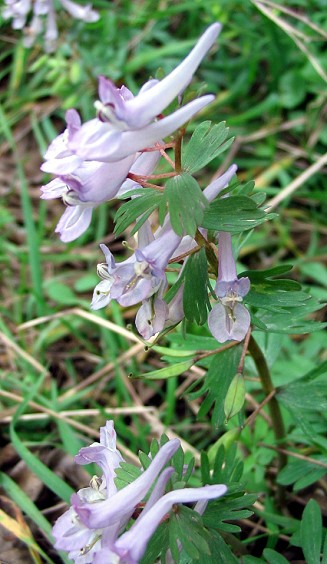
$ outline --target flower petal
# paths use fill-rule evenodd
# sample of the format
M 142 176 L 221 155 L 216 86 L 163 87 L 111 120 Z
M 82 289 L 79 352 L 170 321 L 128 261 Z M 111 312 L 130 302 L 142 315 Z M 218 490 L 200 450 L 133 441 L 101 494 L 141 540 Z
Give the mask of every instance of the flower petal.
M 103 528 L 118 521 L 121 522 L 129 516 L 136 506 L 144 497 L 150 488 L 155 479 L 179 447 L 180 443 L 178 439 L 173 439 L 166 443 L 159 451 L 149 466 L 136 480 L 117 492 L 114 496 L 100 503 L 92 504 L 84 504 L 75 493 L 72 497 L 72 504 L 81 520 L 87 527 L 93 528 Z
M 76 205 L 67 207 L 64 213 L 58 223 L 55 230 L 56 233 L 60 233 L 60 239 L 64 242 L 69 242 L 74 240 L 86 231 L 89 226 L 91 222 L 93 208 Z
M 143 91 L 137 96 L 125 103 L 124 116 L 117 116 L 128 124 L 130 128 L 143 128 L 164 110 L 189 84 L 196 70 L 204 57 L 216 40 L 221 28 L 220 23 L 214 23 L 206 30 L 188 56 L 167 76 L 149 89 Z
M 115 544 L 117 550 L 122 558 L 129 558 L 134 562 L 139 562 L 143 555 L 146 549 L 148 541 L 160 523 L 162 519 L 171 509 L 174 504 L 181 503 L 189 503 L 201 500 L 207 500 L 219 498 L 227 492 L 227 487 L 224 485 L 209 485 L 199 488 L 192 488 L 172 491 L 163 496 L 149 511 L 139 517 L 129 530 L 120 537 Z

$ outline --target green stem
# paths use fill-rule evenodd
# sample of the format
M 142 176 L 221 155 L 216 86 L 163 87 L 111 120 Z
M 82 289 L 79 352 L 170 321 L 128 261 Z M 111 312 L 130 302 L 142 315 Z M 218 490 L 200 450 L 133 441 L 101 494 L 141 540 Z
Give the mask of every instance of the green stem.
M 214 273 L 218 273 L 218 260 L 212 247 L 205 237 L 203 236 L 199 230 L 197 230 L 194 237 L 195 240 L 200 247 L 204 247 L 206 253 L 207 259 L 212 268 Z
M 275 389 L 271 379 L 270 372 L 264 356 L 260 348 L 254 339 L 252 335 L 251 335 L 248 348 L 256 366 L 262 387 L 266 395 L 274 393 Z M 272 425 L 275 437 L 281 447 L 285 447 L 285 428 L 280 408 L 275 396 L 272 396 L 268 405 L 272 421 Z M 282 452 L 278 452 L 279 471 L 285 466 L 288 457 Z
M 183 131 L 178 133 L 175 139 L 175 172 L 179 175 L 182 171 L 182 166 L 181 161 L 182 155 L 181 157 L 182 147 L 182 141 L 185 131 L 183 130 Z

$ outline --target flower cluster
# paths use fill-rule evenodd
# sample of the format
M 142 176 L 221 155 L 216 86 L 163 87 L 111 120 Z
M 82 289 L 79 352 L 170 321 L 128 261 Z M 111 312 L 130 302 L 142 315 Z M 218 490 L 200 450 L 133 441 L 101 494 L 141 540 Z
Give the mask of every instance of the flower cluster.
M 208 501 L 223 496 L 227 490 L 226 485 L 209 485 L 204 487 L 173 490 L 165 493 L 174 468 L 167 465 L 174 454 L 181 445 L 178 439 L 171 440 L 162 446 L 146 470 L 141 473 L 139 477 L 119 491 L 115 485 L 116 470 L 124 460 L 116 447 L 116 437 L 113 421 L 109 421 L 100 430 L 100 442 L 81 449 L 75 459 L 78 464 L 96 463 L 101 469 L 103 473 L 101 477 L 95 476 L 91 479 L 89 487 L 83 488 L 72 496 L 70 509 L 58 519 L 53 528 L 56 548 L 68 552 L 68 556 L 77 564 L 117 564 L 121 562 L 128 564 L 137 564 L 144 554 L 149 540 L 163 519 L 168 519 L 170 510 L 178 504 L 198 502 L 193 509 L 203 514 Z M 125 530 L 131 519 L 135 521 L 129 529 Z M 143 498 L 147 498 L 146 502 L 142 503 Z
M 144 176 L 152 174 L 160 156 L 161 140 L 174 132 L 214 99 L 213 95 L 206 95 L 194 100 L 164 118 L 161 113 L 185 89 L 203 58 L 215 41 L 220 30 L 220 24 L 213 24 L 206 31 L 186 59 L 171 73 L 161 81 L 151 80 L 142 87 L 138 95 L 134 96 L 126 87 L 116 88 L 111 81 L 103 77 L 99 77 L 99 101 L 95 104 L 99 115 L 94 119 L 82 124 L 78 113 L 74 110 L 69 110 L 66 115 L 67 129 L 53 141 L 45 155 L 45 162 L 41 167 L 43 171 L 51 173 L 58 177 L 42 188 L 43 198 L 48 199 L 62 197 L 68 207 L 56 228 L 64 242 L 73 241 L 86 230 L 90 224 L 93 208 L 116 197 L 122 192 L 135 188 L 136 183 L 127 178 L 129 174 Z
M 67 128 L 53 141 L 47 151 L 41 170 L 57 176 L 42 188 L 42 199 L 62 198 L 67 207 L 56 228 L 62 241 L 69 242 L 81 235 L 90 225 L 94 208 L 123 194 L 128 198 L 128 192 L 138 187 L 151 176 L 162 154 L 166 156 L 164 139 L 177 130 L 214 99 L 213 95 L 205 95 L 195 99 L 165 117 L 162 113 L 177 96 L 181 101 L 181 95 L 192 79 L 194 73 L 207 53 L 215 42 L 221 28 L 218 22 L 208 28 L 186 58 L 168 75 L 161 81 L 149 80 L 135 97 L 125 86 L 117 88 L 105 77 L 99 77 L 99 100 L 95 103 L 97 117 L 83 124 L 77 111 L 69 110 L 66 115 Z M 150 220 L 145 221 L 138 232 L 137 246 L 131 257 L 118 263 L 105 245 L 100 245 L 105 257 L 105 262 L 98 265 L 98 274 L 102 280 L 95 289 L 91 306 L 95 310 L 107 306 L 113 298 L 122 306 L 141 305 L 136 317 L 136 327 L 143 338 L 147 340 L 164 329 L 175 325 L 183 319 L 183 281 L 174 297 L 168 304 L 164 299 L 167 286 L 166 269 L 170 261 L 182 255 L 185 259 L 181 274 L 190 254 L 198 245 L 191 236 L 178 236 L 171 227 L 169 213 L 162 226 L 153 232 Z M 250 314 L 240 302 L 249 290 L 249 279 L 237 280 L 235 263 L 232 253 L 230 235 L 222 233 L 219 237 L 219 270 L 216 291 L 219 302 L 209 315 L 209 328 L 218 341 L 223 342 L 229 339 L 242 340 L 250 325 Z M 237 170 L 236 165 L 232 165 L 224 174 L 212 182 L 202 193 L 209 203 L 227 186 Z M 206 229 L 199 228 L 201 235 L 206 238 Z M 138 196 L 131 192 L 132 199 Z M 227 235 L 229 246 L 224 240 Z
M 54 0 L 4 0 L 5 6 L 3 10 L 3 17 L 6 19 L 13 19 L 12 25 L 14 29 L 24 29 L 24 45 L 28 47 L 32 46 L 37 36 L 44 32 L 45 49 L 48 53 L 54 50 L 58 36 Z M 71 0 L 60 0 L 61 6 L 71 15 L 75 18 L 88 22 L 96 22 L 99 18 L 99 14 L 92 9 L 91 5 L 86 5 L 82 6 Z

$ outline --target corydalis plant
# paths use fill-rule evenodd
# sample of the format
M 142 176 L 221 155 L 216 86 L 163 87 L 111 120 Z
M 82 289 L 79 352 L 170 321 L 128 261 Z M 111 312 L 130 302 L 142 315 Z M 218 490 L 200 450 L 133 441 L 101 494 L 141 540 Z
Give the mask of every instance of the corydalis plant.
M 203 96 L 188 103 L 165 117 L 162 113 L 177 95 L 181 95 L 190 82 L 196 69 L 217 38 L 221 28 L 220 23 L 215 23 L 206 30 L 188 56 L 168 75 L 161 81 L 149 80 L 135 97 L 125 86 L 118 88 L 102 76 L 99 80 L 99 101 L 95 104 L 98 114 L 96 118 L 83 124 L 77 112 L 71 109 L 66 113 L 67 129 L 50 144 L 41 170 L 55 174 L 56 178 L 42 188 L 43 199 L 62 198 L 67 208 L 56 228 L 64 242 L 72 241 L 88 228 L 95 207 L 116 197 L 130 199 L 117 211 L 115 231 L 121 232 L 137 220 L 132 233 L 137 233 L 137 245 L 132 256 L 121 262 L 116 261 L 108 248 L 100 245 L 107 261 L 98 265 L 98 274 L 102 280 L 95 288 L 91 307 L 96 310 L 108 305 L 113 298 L 123 307 L 141 304 L 136 320 L 136 326 L 142 337 L 148 340 L 156 334 L 179 323 L 184 318 L 184 277 L 189 257 L 204 246 L 212 255 L 206 226 L 201 223 L 209 206 L 229 184 L 237 169 L 235 164 L 203 190 L 192 175 L 230 145 L 227 128 L 222 124 L 215 126 L 201 124 L 201 134 L 194 133 L 185 153 L 182 141 L 186 130 L 180 130 L 168 144 L 163 139 L 175 131 L 213 100 L 213 95 Z M 240 302 L 250 288 L 244 288 L 245 281 L 237 282 L 235 263 L 232 277 L 221 279 L 221 274 L 232 261 L 221 242 L 217 291 L 220 302 L 210 314 L 209 325 L 211 332 L 219 342 L 243 339 L 250 324 L 250 314 Z M 166 271 L 171 261 L 182 263 L 179 272 L 179 287 L 172 298 L 165 298 L 168 287 Z M 172 166 L 171 173 L 152 174 L 161 156 Z M 151 222 L 151 211 L 157 208 L 159 212 L 159 226 L 156 230 Z M 205 277 L 201 274 L 203 287 L 201 301 L 209 306 Z M 206 306 L 197 320 L 200 324 L 207 320 Z M 221 286 L 225 283 L 232 285 L 222 294 Z M 174 162 L 167 152 L 170 148 L 175 152 Z M 208 269 L 206 260 L 203 268 Z
M 84 488 L 72 496 L 70 509 L 59 518 L 52 529 L 56 548 L 68 552 L 68 556 L 77 564 L 88 564 L 117 563 L 137 564 L 144 555 L 149 540 L 163 519 L 168 520 L 170 511 L 174 506 L 174 513 L 178 512 L 178 504 L 201 502 L 193 508 L 202 515 L 209 500 L 223 496 L 228 488 L 224 485 L 213 485 L 196 488 L 178 489 L 166 492 L 175 469 L 167 465 L 180 446 L 179 439 L 172 439 L 162 446 L 147 468 L 132 482 L 120 490 L 115 485 L 116 471 L 124 460 L 116 447 L 116 437 L 113 421 L 109 421 L 100 430 L 100 442 L 81 449 L 75 459 L 78 464 L 96 463 L 102 470 L 102 477 L 94 476 L 91 480 L 89 487 Z M 131 526 L 125 529 L 131 521 Z
M 13 29 L 24 29 L 24 46 L 31 47 L 35 41 L 36 37 L 41 34 L 44 34 L 45 51 L 50 52 L 55 49 L 58 36 L 58 31 L 56 21 L 56 10 L 54 0 L 4 0 L 5 6 L 2 13 L 5 19 L 12 19 L 12 25 Z M 72 0 L 59 0 L 61 7 L 65 9 L 72 17 L 87 22 L 96 22 L 99 18 L 99 14 L 93 10 L 91 5 L 81 5 Z

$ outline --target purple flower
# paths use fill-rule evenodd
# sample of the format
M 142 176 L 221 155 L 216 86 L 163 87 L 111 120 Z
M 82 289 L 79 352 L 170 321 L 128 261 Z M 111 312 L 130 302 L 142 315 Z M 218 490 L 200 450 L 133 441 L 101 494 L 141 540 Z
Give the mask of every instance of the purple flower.
M 24 44 L 27 48 L 32 46 L 37 36 L 43 31 L 45 22 L 45 48 L 48 53 L 55 49 L 58 33 L 55 16 L 54 0 L 34 0 L 32 3 L 31 0 L 5 0 L 5 7 L 2 12 L 4 19 L 13 19 L 13 29 L 24 29 L 25 36 L 24 39 Z M 96 22 L 99 18 L 98 13 L 91 9 L 91 5 L 87 5 L 81 6 L 71 0 L 60 0 L 61 4 L 74 18 L 82 20 L 86 22 Z M 29 25 L 25 28 L 31 10 L 33 10 Z
M 165 467 L 180 446 L 179 439 L 171 440 L 161 447 L 146 470 L 137 478 L 121 490 L 117 490 L 114 481 L 116 475 L 115 471 L 123 460 L 116 448 L 116 437 L 111 420 L 100 431 L 100 442 L 81 449 L 75 459 L 78 464 L 94 462 L 100 466 L 103 472 L 102 477 L 93 477 L 89 487 L 83 489 L 72 496 L 72 506 L 58 519 L 53 528 L 56 548 L 66 551 L 75 564 L 100 564 L 104 562 L 114 564 L 123 561 L 127 564 L 137 564 L 145 553 L 148 541 L 162 520 L 175 504 L 199 502 L 194 509 L 203 511 L 208 500 L 217 498 L 225 494 L 227 490 L 226 485 L 216 485 L 172 491 L 165 494 L 166 488 L 174 470 L 171 466 Z M 155 484 L 145 505 L 141 502 Z M 133 518 L 135 510 L 144 506 L 139 516 Z M 124 531 L 131 518 L 136 520 L 126 532 Z
M 175 504 L 195 502 L 199 500 L 205 500 L 216 499 L 224 495 L 227 491 L 227 486 L 222 485 L 208 485 L 201 488 L 192 488 L 172 491 L 166 494 L 162 497 L 151 507 L 147 513 L 143 512 L 130 529 L 121 536 L 116 542 L 115 547 L 118 554 L 129 563 L 134 564 L 138 563 L 144 554 L 149 540 L 164 517 L 171 509 Z
M 103 280 L 95 287 L 91 304 L 91 309 L 97 310 L 107 306 L 111 300 L 110 290 L 114 282 L 114 273 L 116 268 L 116 264 L 114 258 L 112 254 L 105 244 L 101 244 L 100 247 L 105 256 L 106 263 L 102 263 L 98 264 L 97 269 L 98 276 Z
M 156 296 L 152 296 L 151 298 L 144 300 L 136 315 L 135 322 L 136 327 L 139 333 L 145 340 L 149 340 L 155 334 L 163 330 L 168 313 L 168 304 L 162 299 Z
M 145 84 L 136 97 L 126 87 L 116 88 L 110 80 L 100 77 L 99 82 L 99 92 L 100 100 L 95 104 L 100 119 L 87 122 L 70 137 L 69 146 L 72 152 L 86 160 L 94 160 L 109 162 L 120 160 L 131 154 L 151 147 L 161 139 L 166 137 L 174 132 L 214 99 L 211 95 L 204 96 L 189 103 L 163 119 L 156 119 L 162 112 L 186 87 L 190 82 L 194 73 L 204 57 L 216 40 L 221 28 L 220 23 L 215 23 L 208 28 L 190 53 L 179 66 L 160 82 L 152 80 Z
M 218 277 L 215 289 L 215 293 L 219 299 L 219 303 L 215 305 L 209 315 L 208 320 L 209 329 L 218 342 L 222 343 L 228 340 L 242 341 L 245 336 L 250 326 L 250 315 L 248 311 L 242 303 L 243 297 L 249 292 L 250 286 L 250 280 L 246 277 L 238 279 L 237 276 L 235 260 L 233 256 L 231 234 L 227 232 L 220 232 L 218 239 L 219 262 Z
M 71 152 L 68 147 L 68 141 L 71 135 L 81 127 L 81 121 L 78 113 L 74 110 L 70 110 L 66 113 L 67 129 L 52 142 L 45 155 L 46 162 L 41 166 L 41 170 L 55 174 L 58 177 L 41 188 L 43 199 L 51 199 L 61 197 L 66 205 L 68 206 L 56 228 L 56 232 L 60 233 L 61 241 L 68 242 L 74 240 L 84 232 L 90 225 L 93 209 L 101 203 L 115 198 L 124 184 L 124 191 L 134 188 L 136 184 L 132 179 L 129 184 L 126 178 L 130 170 L 136 174 L 147 175 L 152 173 L 160 156 L 159 151 L 148 152 L 141 155 L 133 154 L 117 162 L 105 163 L 94 161 L 85 161 Z
M 106 426 L 100 428 L 100 443 L 94 443 L 90 446 L 81 449 L 75 459 L 78 464 L 87 464 L 91 462 L 98 464 L 103 471 L 103 476 L 100 478 L 93 476 L 89 487 L 79 490 L 76 495 L 81 503 L 95 504 L 106 500 L 108 496 L 113 496 L 117 491 L 114 481 L 116 475 L 115 470 L 124 459 L 116 448 L 116 435 L 113 425 L 113 421 L 107 421 Z M 101 548 L 101 539 L 104 532 L 103 528 L 91 529 L 82 522 L 74 508 L 70 507 L 56 522 L 53 528 L 53 535 L 56 540 L 54 547 L 67 551 L 69 557 L 77 564 L 91 564 L 96 554 Z M 119 524 L 116 524 L 111 532 L 115 537 L 119 531 Z
M 95 288 L 91 305 L 92 309 L 98 309 L 108 304 L 111 299 L 115 299 L 120 305 L 125 306 L 133 305 L 149 298 L 158 291 L 160 286 L 165 286 L 166 282 L 165 270 L 169 260 L 182 239 L 174 232 L 168 223 L 164 229 L 160 231 L 160 235 L 156 238 L 144 246 L 139 244 L 139 247 L 130 258 L 118 264 L 116 264 L 109 250 L 104 245 L 100 245 L 106 257 L 106 264 L 99 265 L 98 270 L 98 274 L 103 280 Z M 148 227 L 144 228 L 148 231 Z
M 139 333 L 145 340 L 149 340 L 152 336 L 166 328 L 172 327 L 181 321 L 184 317 L 183 302 L 183 296 L 184 284 L 182 284 L 168 305 L 162 298 L 162 292 L 160 291 L 155 295 L 148 299 L 143 301 L 141 306 L 137 313 L 135 320 L 136 327 Z

